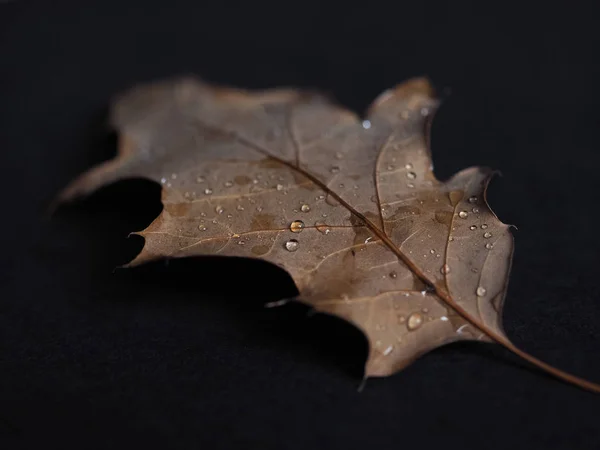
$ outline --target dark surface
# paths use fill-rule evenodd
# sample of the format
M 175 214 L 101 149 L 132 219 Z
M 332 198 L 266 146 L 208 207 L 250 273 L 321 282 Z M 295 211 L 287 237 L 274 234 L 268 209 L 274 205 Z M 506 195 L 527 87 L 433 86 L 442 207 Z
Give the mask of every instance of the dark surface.
M 290 277 L 270 265 L 241 260 L 203 259 L 162 263 L 134 270 L 112 270 L 134 256 L 143 243 L 127 233 L 144 228 L 160 211 L 159 187 L 143 179 L 118 183 L 75 205 L 60 209 L 51 220 L 43 214 L 53 195 L 78 173 L 113 155 L 116 147 L 104 121 L 110 97 L 136 83 L 184 73 L 197 73 L 210 81 L 247 87 L 306 86 L 328 91 L 350 108 L 362 111 L 378 93 L 411 76 L 428 74 L 446 98 L 433 126 L 433 150 L 438 176 L 444 178 L 464 167 L 478 163 L 500 169 L 505 176 L 493 181 L 488 199 L 502 221 L 516 224 L 516 253 L 504 317 L 507 333 L 518 346 L 561 368 L 600 383 L 600 290 L 598 283 L 600 244 L 597 215 L 600 79 L 598 12 L 575 2 L 564 3 L 569 8 L 502 9 L 498 3 L 444 6 L 426 2 L 378 4 L 370 1 L 333 9 L 298 1 L 259 7 L 252 1 L 237 9 L 217 1 L 206 7 L 197 2 L 56 2 L 23 0 L 0 4 L 0 171 L 3 189 L 0 267 L 0 448 L 161 448 L 360 449 L 600 449 L 600 398 L 531 370 L 501 348 L 490 344 L 457 344 L 432 352 L 398 375 L 369 381 L 361 394 L 357 392 L 367 345 L 359 332 L 339 320 L 311 315 L 301 306 L 264 310 L 263 304 L 295 293 Z

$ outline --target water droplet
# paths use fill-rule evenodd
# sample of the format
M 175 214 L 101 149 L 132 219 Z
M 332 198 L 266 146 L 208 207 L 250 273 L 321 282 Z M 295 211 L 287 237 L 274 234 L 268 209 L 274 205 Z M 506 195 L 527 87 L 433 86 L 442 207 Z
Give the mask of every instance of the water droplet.
M 211 188 L 207 188 L 204 190 L 204 194 L 209 195 L 213 193 L 213 190 Z
M 474 204 L 472 203 L 476 203 L 478 201 L 478 197 L 476 196 L 472 196 L 468 198 L 468 202 Z
M 391 164 L 387 166 L 387 170 L 390 171 L 394 170 L 395 168 L 395 166 Z
M 227 187 L 231 187 L 233 186 L 233 182 L 231 181 L 226 181 L 225 183 L 224 181 L 224 186 Z
M 490 232 L 485 232 L 483 235 L 483 237 L 487 239 L 487 238 L 491 238 L 492 237 L 492 233 Z
M 471 230 L 476 230 L 477 228 L 477 226 L 473 225 L 468 228 Z
M 277 184 L 276 186 L 276 190 L 278 191 L 282 191 L 284 187 L 282 184 Z
M 389 346 L 383 351 L 383 355 L 386 356 L 390 354 L 393 350 L 393 346 Z
M 440 319 L 442 321 L 447 321 L 449 320 L 448 317 L 444 316 L 441 316 Z
M 447 264 L 445 264 L 441 267 L 440 272 L 443 274 L 448 274 L 450 271 L 450 266 Z
M 263 208 L 260 206 L 259 205 L 256 209 L 257 212 L 262 212 Z
M 294 239 L 289 239 L 285 244 L 286 251 L 287 250 L 291 252 L 295 252 L 298 249 L 299 245 L 298 241 Z
M 486 224 L 482 224 L 481 227 L 481 229 L 487 229 L 488 227 L 488 225 Z
M 305 225 L 303 221 L 299 220 L 292 221 L 289 227 L 290 231 L 294 232 L 295 233 L 299 233 L 304 229 Z
M 412 183 L 407 183 L 407 187 L 409 188 L 413 188 L 416 186 Z
M 344 184 L 339 184 L 340 189 L 341 188 L 344 188 Z
M 333 174 L 339 173 L 340 169 L 338 166 L 333 166 L 330 168 L 330 172 Z
M 430 249 L 430 254 L 434 254 L 435 252 L 435 250 L 434 249 Z
M 422 312 L 424 313 L 428 313 L 429 312 L 428 308 L 424 307 L 426 308 L 422 308 Z
M 486 291 L 487 292 L 485 288 L 481 286 L 478 286 L 476 290 L 476 294 L 478 297 L 482 297 L 486 295 Z
M 485 245 L 486 249 L 491 249 L 493 248 L 493 244 L 492 243 L 488 243 Z
M 167 179 L 164 177 L 161 178 L 161 183 L 164 184 L 166 183 Z
M 421 314 L 419 313 L 413 313 L 408 317 L 407 324 L 407 328 L 412 331 L 417 329 L 421 326 L 423 322 L 423 318 Z
M 237 205 L 236 209 L 239 211 L 243 211 L 244 209 L 245 208 L 241 205 Z
M 362 127 L 365 129 L 370 129 L 371 127 L 371 122 L 368 120 L 364 120 L 362 123 Z
M 338 200 L 331 194 L 328 194 L 325 201 L 326 201 L 327 204 L 331 206 L 338 206 L 339 204 Z M 323 217 L 325 217 L 324 215 Z
M 316 222 L 315 225 L 316 229 L 321 233 L 326 235 L 330 233 L 331 229 L 323 222 Z
M 253 179 L 252 182 L 254 184 L 258 184 L 258 179 Z
M 205 181 L 205 177 L 201 176 L 197 176 L 196 181 L 197 183 L 201 183 Z
M 448 240 L 450 242 L 454 241 L 454 238 L 453 237 L 449 237 Z
M 430 112 L 429 109 L 430 108 L 423 107 L 425 108 L 421 108 L 420 112 L 422 116 L 428 116 Z
M 206 231 L 207 229 L 207 227 L 203 225 L 201 225 L 197 228 L 201 231 Z
M 366 238 L 364 242 L 366 244 L 372 241 L 373 237 L 372 239 L 372 236 L 370 236 Z
M 393 271 L 389 273 L 390 278 L 394 278 L 393 279 L 397 278 L 397 273 L 394 271 Z
M 232 214 L 227 214 L 227 218 L 231 219 L 233 216 Z
M 476 268 L 471 268 L 471 271 L 474 273 L 478 273 L 478 269 Z
M 240 236 L 240 234 L 235 233 L 231 236 L 234 238 L 239 238 Z
M 480 212 L 479 208 L 475 207 L 473 209 L 472 207 L 472 212 L 476 214 L 478 214 Z
M 238 241 L 238 245 L 245 245 L 245 241 L 240 241 L 242 240 Z
M 458 216 L 463 219 L 466 219 L 468 216 L 468 212 L 463 210 L 459 212 Z
M 407 172 L 407 175 L 406 173 L 407 178 L 412 180 L 416 179 L 416 175 L 417 176 L 415 172 Z
M 408 163 L 405 165 L 405 169 L 407 170 L 411 170 L 413 169 L 413 165 L 412 163 Z

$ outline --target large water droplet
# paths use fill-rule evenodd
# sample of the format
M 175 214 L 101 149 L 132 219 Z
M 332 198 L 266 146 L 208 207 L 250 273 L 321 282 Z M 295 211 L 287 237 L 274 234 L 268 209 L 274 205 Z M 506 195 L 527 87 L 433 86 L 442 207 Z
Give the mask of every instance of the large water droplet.
M 473 225 L 468 228 L 471 230 L 476 230 L 477 228 L 477 226 Z
M 423 318 L 421 314 L 419 313 L 413 313 L 408 317 L 407 324 L 407 328 L 412 331 L 417 329 L 421 326 L 423 322 Z
M 289 227 L 290 231 L 294 232 L 295 233 L 299 233 L 304 229 L 305 225 L 303 221 L 299 220 L 296 220 L 292 222 Z
M 161 183 L 164 184 L 167 182 L 167 179 L 164 177 L 161 178 Z
M 309 212 L 311 209 L 309 205 L 307 204 L 303 204 L 301 207 L 301 211 L 304 212 Z
M 468 212 L 463 210 L 459 212 L 458 216 L 463 219 L 466 219 L 468 216 Z
M 371 127 L 371 122 L 368 120 L 364 120 L 362 123 L 362 127 L 365 129 L 370 129 Z
M 289 239 L 285 244 L 285 249 L 291 252 L 295 252 L 298 249 L 299 245 L 298 241 L 294 239 Z
M 478 286 L 476 290 L 476 294 L 478 297 L 482 297 L 486 295 L 487 291 L 486 290 L 483 286 Z
M 331 194 L 329 193 L 326 197 L 326 199 L 325 200 L 328 205 L 333 206 L 337 206 L 339 205 L 339 201 Z

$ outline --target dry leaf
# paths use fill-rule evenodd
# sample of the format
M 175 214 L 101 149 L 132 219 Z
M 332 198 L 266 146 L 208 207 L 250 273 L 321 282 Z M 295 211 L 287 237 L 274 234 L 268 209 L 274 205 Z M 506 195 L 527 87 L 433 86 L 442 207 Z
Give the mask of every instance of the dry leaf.
M 119 179 L 142 176 L 162 183 L 163 213 L 141 233 L 146 244 L 131 266 L 159 258 L 217 254 L 265 259 L 285 269 L 293 278 L 300 293 L 298 299 L 319 311 L 339 316 L 359 327 L 367 336 L 370 348 L 364 376 L 385 376 L 400 370 L 424 352 L 457 340 L 494 340 L 558 377 L 594 390 L 598 387 L 557 370 L 515 348 L 502 331 L 501 314 L 511 263 L 513 240 L 508 225 L 502 223 L 489 208 L 484 195 L 492 171 L 476 167 L 463 170 L 444 183 L 435 179 L 427 142 L 429 122 L 438 105 L 428 81 L 416 78 L 382 94 L 371 106 L 364 120 L 317 95 L 293 90 L 273 90 L 257 93 L 209 86 L 191 78 L 142 86 L 125 94 L 114 103 L 111 123 L 121 132 L 118 157 L 83 174 L 62 193 L 61 200 L 69 200 Z

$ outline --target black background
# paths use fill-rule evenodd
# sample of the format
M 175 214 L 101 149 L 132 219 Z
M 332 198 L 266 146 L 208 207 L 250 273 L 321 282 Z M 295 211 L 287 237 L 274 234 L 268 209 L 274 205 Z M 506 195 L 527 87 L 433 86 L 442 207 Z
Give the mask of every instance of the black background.
M 44 213 L 53 195 L 78 173 L 115 154 L 115 140 L 105 123 L 109 98 L 136 83 L 191 72 L 211 81 L 245 87 L 306 86 L 329 92 L 348 107 L 361 112 L 382 91 L 411 76 L 428 75 L 445 99 L 433 125 L 432 146 L 439 179 L 469 165 L 487 165 L 503 171 L 490 188 L 489 202 L 503 222 L 517 225 L 515 258 L 504 316 L 507 333 L 516 345 L 559 367 L 600 383 L 600 290 L 598 283 L 600 236 L 597 219 L 600 103 L 599 14 L 592 6 L 573 1 L 507 8 L 500 2 L 358 2 L 327 6 L 308 2 L 245 3 L 164 1 L 38 2 L 24 0 L 0 3 L 0 182 L 2 186 L 0 254 L 0 448 L 124 448 L 128 446 L 173 448 L 522 449 L 598 449 L 600 445 L 600 397 L 565 384 L 532 370 L 499 346 L 478 343 L 452 345 L 432 352 L 396 376 L 368 381 L 364 392 L 358 393 L 367 343 L 358 331 L 336 319 L 310 314 L 303 306 L 263 309 L 263 303 L 294 294 L 294 284 L 284 272 L 267 264 L 242 260 L 202 259 L 164 262 L 133 270 L 112 270 L 138 253 L 143 242 L 126 234 L 144 228 L 160 212 L 159 186 L 144 180 L 123 181 L 49 217 Z

